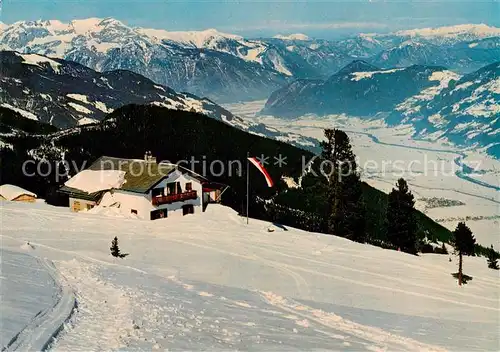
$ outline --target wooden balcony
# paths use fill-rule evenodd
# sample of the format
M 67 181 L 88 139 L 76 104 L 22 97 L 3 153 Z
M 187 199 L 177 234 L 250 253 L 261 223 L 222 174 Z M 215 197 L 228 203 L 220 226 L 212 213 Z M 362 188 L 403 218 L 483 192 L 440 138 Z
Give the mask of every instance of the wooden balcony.
M 170 204 L 175 202 L 179 202 L 194 199 L 198 198 L 197 197 L 197 191 L 193 190 L 194 191 L 190 191 L 181 193 L 162 196 L 153 197 L 152 200 L 152 205 L 157 206 L 165 204 Z

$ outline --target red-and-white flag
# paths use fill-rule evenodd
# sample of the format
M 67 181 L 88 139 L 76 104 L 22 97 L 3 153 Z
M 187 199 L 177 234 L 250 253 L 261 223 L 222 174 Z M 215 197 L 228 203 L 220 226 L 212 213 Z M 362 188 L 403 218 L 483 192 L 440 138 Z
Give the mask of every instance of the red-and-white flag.
M 253 165 L 257 167 L 257 168 L 264 176 L 269 187 L 273 187 L 274 184 L 272 179 L 267 171 L 264 166 L 260 163 L 256 157 L 248 157 L 248 159 Z

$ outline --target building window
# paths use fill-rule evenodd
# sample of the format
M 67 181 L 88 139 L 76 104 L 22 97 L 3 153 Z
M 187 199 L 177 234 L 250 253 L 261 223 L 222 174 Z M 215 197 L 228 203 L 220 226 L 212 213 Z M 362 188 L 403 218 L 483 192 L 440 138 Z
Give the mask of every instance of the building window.
M 163 196 L 164 194 L 164 188 L 155 188 L 153 189 L 152 190 L 152 197 L 154 197 Z
M 186 191 L 192 191 L 192 184 L 193 183 L 189 182 L 185 184 L 185 187 Z
M 138 214 L 137 210 L 133 209 L 131 209 L 131 213 L 137 215 Z
M 77 212 L 81 210 L 81 205 L 80 201 L 76 201 L 76 199 L 73 203 L 73 211 Z
M 182 193 L 182 189 L 180 183 L 181 182 L 171 182 L 173 183 L 168 183 L 166 186 L 167 191 L 167 195 L 171 195 L 178 194 Z
M 161 219 L 162 218 L 166 218 L 167 216 L 167 210 L 165 209 L 161 209 L 163 210 L 156 210 L 151 212 L 150 215 L 151 220 Z
M 183 214 L 184 216 L 190 214 L 194 214 L 194 206 L 192 204 L 182 205 Z
M 176 193 L 176 184 L 174 183 L 168 183 L 166 186 L 168 196 L 169 195 L 177 194 Z

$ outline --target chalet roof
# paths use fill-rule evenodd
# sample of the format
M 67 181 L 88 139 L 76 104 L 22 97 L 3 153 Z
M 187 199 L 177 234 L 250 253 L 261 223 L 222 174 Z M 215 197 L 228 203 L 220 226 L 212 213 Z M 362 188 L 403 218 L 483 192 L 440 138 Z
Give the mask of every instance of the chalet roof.
M 74 188 L 63 185 L 59 190 L 59 192 L 69 195 L 71 198 L 75 198 L 87 200 L 92 201 L 96 201 L 100 199 L 102 195 L 106 191 L 101 191 L 90 193 Z
M 149 162 L 144 160 L 134 159 L 127 159 L 104 156 L 102 156 L 89 167 L 89 170 L 120 170 L 125 172 L 125 182 L 120 189 L 133 192 L 144 193 L 146 192 L 177 168 L 175 164 L 158 164 L 155 162 Z
M 0 186 L 0 197 L 2 197 L 7 200 L 13 200 L 23 195 L 31 196 L 32 197 L 36 197 L 36 195 L 35 194 L 20 187 L 13 185 L 9 184 L 5 184 Z
M 146 193 L 172 172 L 178 170 L 184 174 L 188 174 L 203 184 L 213 184 L 201 175 L 187 168 L 175 164 L 167 163 L 157 163 L 153 161 L 148 161 L 140 159 L 128 159 L 105 156 L 102 156 L 93 163 L 84 171 L 124 171 L 124 180 L 119 187 L 113 186 L 94 191 L 98 187 L 88 191 L 64 185 L 58 191 L 67 194 L 71 197 L 88 200 L 97 201 L 102 195 L 105 192 L 112 188 L 139 193 Z M 78 175 L 83 176 L 80 172 Z

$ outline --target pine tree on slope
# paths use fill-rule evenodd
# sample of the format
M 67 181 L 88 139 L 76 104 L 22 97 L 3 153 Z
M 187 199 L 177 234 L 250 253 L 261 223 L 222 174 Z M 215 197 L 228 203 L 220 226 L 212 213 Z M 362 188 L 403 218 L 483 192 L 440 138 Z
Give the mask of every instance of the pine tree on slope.
M 499 270 L 500 269 L 498 263 L 498 255 L 495 251 L 493 247 L 493 245 L 492 244 L 490 248 L 488 248 L 488 255 L 487 257 L 488 267 L 495 270 Z
M 417 222 L 414 211 L 414 196 L 409 190 L 407 183 L 402 177 L 397 182 L 397 188 L 393 188 L 388 197 L 387 218 L 387 238 L 391 244 L 405 252 L 413 254 L 417 254 L 417 245 L 418 241 L 417 236 Z
M 463 255 L 471 256 L 475 254 L 475 245 L 476 241 L 471 231 L 464 222 L 459 222 L 456 228 L 453 233 L 452 243 L 455 249 L 455 251 L 459 256 L 458 284 L 461 286 L 463 282 Z
M 363 199 L 363 191 L 359 174 L 355 173 L 344 178 L 341 184 L 340 207 L 338 222 L 337 226 L 342 236 L 354 241 L 362 243 L 367 242 L 365 225 L 366 227 L 365 205 Z
M 348 238 L 355 241 L 361 242 L 365 242 L 366 238 L 365 223 L 365 208 L 363 200 L 363 195 L 360 177 L 357 171 L 357 165 L 354 154 L 351 147 L 349 138 L 345 132 L 335 129 L 325 129 L 324 134 L 327 141 L 321 142 L 322 152 L 322 157 L 330 163 L 331 170 L 324 169 L 323 171 L 328 173 L 328 203 L 330 208 L 328 219 L 328 229 L 329 233 Z
M 113 240 L 110 248 L 112 256 L 117 257 L 121 257 L 120 248 L 119 250 L 118 242 L 118 238 L 115 236 Z

